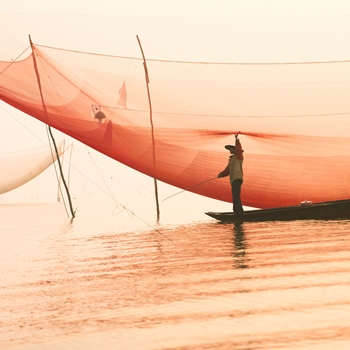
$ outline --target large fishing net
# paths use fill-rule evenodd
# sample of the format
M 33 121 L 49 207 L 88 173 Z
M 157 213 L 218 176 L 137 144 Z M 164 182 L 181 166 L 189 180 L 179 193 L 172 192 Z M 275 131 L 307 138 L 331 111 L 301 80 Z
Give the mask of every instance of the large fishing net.
M 7 103 L 122 163 L 134 169 L 171 185 L 205 196 L 228 202 L 232 201 L 228 178 L 217 179 L 217 174 L 226 167 L 229 155 L 224 145 L 234 143 L 234 135 L 238 133 L 244 150 L 244 181 L 242 189 L 242 201 L 244 205 L 264 208 L 297 204 L 305 200 L 317 202 L 350 198 L 350 140 L 349 131 L 350 61 L 263 63 L 226 63 L 192 62 L 146 59 L 146 67 L 142 58 L 108 56 L 33 45 L 33 52 L 25 59 L 11 63 L 0 61 L 0 98 Z

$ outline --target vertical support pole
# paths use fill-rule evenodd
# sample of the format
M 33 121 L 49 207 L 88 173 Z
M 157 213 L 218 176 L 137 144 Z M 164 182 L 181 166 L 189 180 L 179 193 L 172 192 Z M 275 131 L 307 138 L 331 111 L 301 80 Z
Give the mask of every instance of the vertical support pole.
M 72 218 L 76 217 L 75 216 L 75 213 L 72 206 L 71 199 L 67 185 L 65 181 L 62 169 L 56 144 L 50 126 L 48 126 L 48 129 L 53 142 L 56 154 L 56 158 L 59 166 L 61 178 L 66 190 L 69 202 Z M 33 44 L 31 40 L 31 37 L 29 35 L 29 39 L 32 50 L 32 54 L 34 66 L 35 71 L 38 83 L 39 90 L 44 111 L 46 117 L 48 117 L 47 111 L 42 92 L 40 77 L 37 66 Z
M 153 155 L 153 162 L 154 170 L 156 167 L 156 159 L 155 146 L 154 133 L 154 129 L 152 115 L 152 108 L 150 95 L 149 86 L 149 78 L 147 66 L 146 61 L 144 54 L 139 37 L 136 35 L 140 47 L 143 59 L 143 62 L 145 73 L 146 84 L 148 96 L 149 105 L 150 113 L 150 119 L 152 134 Z M 159 205 L 158 194 L 157 181 L 155 177 L 154 179 L 155 193 L 156 202 L 157 214 L 157 221 L 159 221 L 160 215 Z

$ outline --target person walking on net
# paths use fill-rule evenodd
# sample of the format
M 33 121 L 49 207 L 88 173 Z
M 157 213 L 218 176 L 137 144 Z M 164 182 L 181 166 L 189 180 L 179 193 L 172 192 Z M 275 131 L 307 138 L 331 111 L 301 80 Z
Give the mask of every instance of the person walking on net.
M 237 134 L 235 137 L 235 145 L 226 145 L 225 148 L 230 151 L 231 155 L 228 164 L 225 169 L 218 174 L 218 178 L 229 176 L 232 192 L 233 206 L 233 210 L 235 214 L 243 214 L 243 209 L 240 196 L 241 194 L 241 188 L 243 181 L 243 152 L 241 144 Z

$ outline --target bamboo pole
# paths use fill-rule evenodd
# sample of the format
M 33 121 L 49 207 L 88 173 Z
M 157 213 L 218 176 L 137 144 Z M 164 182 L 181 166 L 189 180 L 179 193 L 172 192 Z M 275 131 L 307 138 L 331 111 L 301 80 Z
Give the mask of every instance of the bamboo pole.
M 58 151 L 55 140 L 52 133 L 50 125 L 48 125 L 48 129 L 53 142 L 56 154 L 56 157 L 59 167 L 61 178 L 66 190 L 69 202 L 72 218 L 76 217 L 75 216 L 75 213 L 72 206 L 71 199 L 67 185 L 65 181 L 59 157 Z M 40 77 L 37 66 L 34 49 L 31 39 L 30 35 L 29 34 L 29 39 L 32 50 L 32 52 L 34 67 L 38 83 L 39 90 L 44 111 L 46 117 L 48 118 L 48 116 L 47 111 L 42 92 Z
M 155 147 L 154 132 L 154 128 L 152 114 L 152 107 L 150 94 L 149 87 L 149 78 L 147 66 L 145 57 L 139 37 L 136 35 L 140 47 L 143 59 L 143 62 L 145 73 L 146 84 L 148 96 L 149 105 L 150 113 L 150 121 L 152 133 L 152 137 L 153 161 L 154 171 L 156 168 L 156 158 Z M 157 221 L 159 221 L 160 216 L 159 203 L 158 194 L 157 181 L 155 177 L 154 179 L 155 193 L 156 202 L 157 216 Z

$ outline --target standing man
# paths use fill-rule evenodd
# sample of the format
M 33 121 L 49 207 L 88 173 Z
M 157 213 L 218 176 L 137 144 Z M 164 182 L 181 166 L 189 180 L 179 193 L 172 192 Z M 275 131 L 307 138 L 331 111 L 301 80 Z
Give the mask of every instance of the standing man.
M 237 134 L 235 137 L 235 146 L 231 145 L 226 145 L 225 148 L 230 151 L 231 155 L 228 164 L 226 168 L 218 174 L 218 178 L 229 176 L 232 190 L 233 206 L 233 210 L 235 214 L 243 214 L 243 209 L 240 196 L 241 192 L 241 186 L 243 182 L 243 169 L 242 165 L 243 161 L 243 152 L 240 141 Z

